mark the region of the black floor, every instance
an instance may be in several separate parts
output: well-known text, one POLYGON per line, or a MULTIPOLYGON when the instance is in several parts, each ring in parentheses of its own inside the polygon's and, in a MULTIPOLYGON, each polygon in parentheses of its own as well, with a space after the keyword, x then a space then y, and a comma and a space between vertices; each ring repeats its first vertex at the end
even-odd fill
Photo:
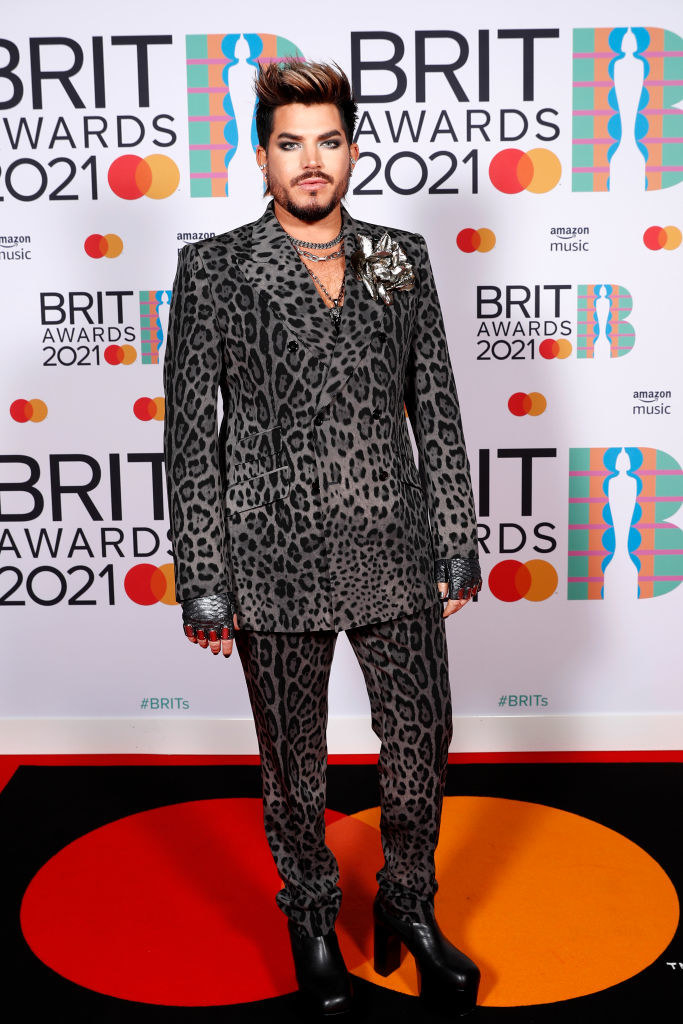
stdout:
MULTIPOLYGON (((19 907, 24 890, 42 864, 73 839, 122 816, 176 802, 222 797, 260 797, 260 779, 258 766, 210 765, 29 765, 21 765, 0 795, 2 886, 0 892, 0 947, 3 952, 3 1008, 14 1007, 4 1019, 11 1022, 62 1019, 72 1022, 152 1022, 221 1021, 230 1024, 253 1024, 302 1021, 296 994, 256 1003, 219 1007, 166 1007, 121 1000, 95 993, 65 979, 48 968, 30 951, 19 928, 19 907)), ((683 891, 683 870, 679 840, 683 792, 682 763, 557 764, 450 765, 447 794, 492 796, 536 802, 583 815, 619 832, 645 849, 666 871, 680 895, 683 891)), ((470 1024, 553 1024, 557 1022, 671 1024, 683 1022, 683 928, 680 924, 672 943, 657 961, 634 978, 601 993, 560 1003, 514 1008, 479 1008, 465 1020, 470 1024)), ((328 806, 349 814, 379 803, 375 765, 329 765, 328 770, 328 806)), ((357 980, 359 1022, 426 1022, 438 1019, 425 1013, 418 1000, 357 980)))

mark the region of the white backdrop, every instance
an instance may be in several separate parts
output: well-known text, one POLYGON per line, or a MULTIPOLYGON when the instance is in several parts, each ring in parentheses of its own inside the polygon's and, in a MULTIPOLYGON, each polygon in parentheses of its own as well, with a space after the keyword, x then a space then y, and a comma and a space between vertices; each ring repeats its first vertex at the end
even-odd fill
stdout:
MULTIPOLYGON (((123 750, 155 720, 168 748, 189 749, 204 723, 251 717, 239 657, 215 658, 184 641, 173 594, 162 462, 164 332, 177 252, 182 243, 259 217, 265 203, 253 149, 253 62, 293 51, 341 63, 360 92, 359 161, 346 202, 359 218, 422 232, 429 245, 447 325, 478 506, 485 588, 479 600, 447 620, 455 712, 461 722, 498 722, 475 746, 505 747, 498 723, 534 719, 533 747, 611 745, 613 732, 589 733, 575 723, 633 715, 630 746, 673 746, 683 717, 679 638, 683 573, 680 380, 683 158, 683 10, 678 2, 575 3, 570 9, 524 2, 342 4, 329 20, 292 5, 168 1, 156 7, 42 2, 24 6, 4 20, 0 56, 0 272, 3 354, 0 483, 0 622, 3 659, 0 738, 6 749, 32 743, 56 750, 80 722, 107 724, 108 744, 123 750), (56 723, 36 741, 24 726, 40 718, 56 723), (572 723, 561 741, 550 737, 556 722, 572 723)), ((340 634, 330 683, 331 749, 371 749, 364 683, 345 636, 340 634)))

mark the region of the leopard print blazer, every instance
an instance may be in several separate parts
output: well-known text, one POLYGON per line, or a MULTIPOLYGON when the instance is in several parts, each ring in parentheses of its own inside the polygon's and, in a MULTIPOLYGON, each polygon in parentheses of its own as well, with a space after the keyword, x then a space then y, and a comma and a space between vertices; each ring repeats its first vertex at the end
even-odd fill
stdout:
POLYGON ((477 559, 476 517, 460 410, 439 300, 425 241, 420 234, 360 221, 341 207, 346 261, 345 296, 338 336, 310 276, 276 218, 272 199, 259 219, 181 249, 173 289, 163 373, 165 399, 164 450, 176 601, 233 591, 240 628, 275 631, 340 630, 416 611, 440 600, 434 573, 435 558, 477 559), (387 229, 416 269, 413 289, 394 292, 391 306, 372 298, 354 274, 349 257, 358 247, 357 230, 376 239, 387 229), (409 417, 419 455, 416 466, 407 426, 409 417), (223 413, 218 425, 218 391, 223 413))

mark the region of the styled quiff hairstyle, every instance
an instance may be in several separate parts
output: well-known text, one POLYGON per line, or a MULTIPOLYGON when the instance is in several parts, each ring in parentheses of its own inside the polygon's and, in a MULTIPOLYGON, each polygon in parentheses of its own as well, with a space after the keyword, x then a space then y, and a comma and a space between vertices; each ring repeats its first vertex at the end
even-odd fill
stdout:
POLYGON ((292 103, 313 104, 333 103, 338 107, 347 144, 351 145, 357 117, 357 105, 353 98, 350 84, 346 75, 336 62, 330 64, 304 60, 299 57, 291 56, 279 59, 275 62, 259 64, 254 83, 254 90, 257 96, 256 127, 259 143, 266 149, 273 127, 274 111, 276 107, 292 103))

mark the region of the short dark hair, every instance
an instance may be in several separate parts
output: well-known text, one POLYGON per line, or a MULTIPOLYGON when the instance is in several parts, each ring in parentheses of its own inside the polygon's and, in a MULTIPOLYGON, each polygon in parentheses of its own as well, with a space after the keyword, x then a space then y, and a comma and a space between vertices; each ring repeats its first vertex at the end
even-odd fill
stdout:
POLYGON ((335 61, 331 64, 311 61, 292 56, 279 59, 275 62, 259 64, 254 86, 258 102, 256 112, 256 129, 260 145, 266 148, 273 128, 274 111, 276 107, 296 102, 306 104, 333 103, 338 107, 347 144, 352 144, 357 117, 357 104, 353 98, 350 84, 346 75, 335 61))

